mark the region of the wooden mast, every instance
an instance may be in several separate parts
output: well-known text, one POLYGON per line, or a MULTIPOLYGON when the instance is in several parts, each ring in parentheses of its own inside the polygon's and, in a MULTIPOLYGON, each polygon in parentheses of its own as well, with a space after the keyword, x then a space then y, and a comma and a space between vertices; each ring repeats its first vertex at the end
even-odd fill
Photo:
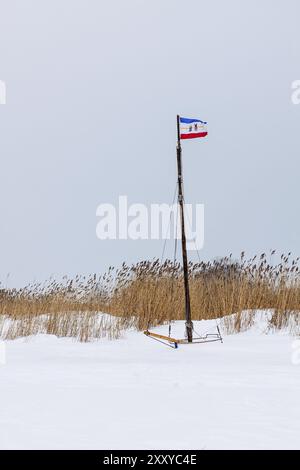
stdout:
POLYGON ((190 295, 189 288, 188 269, 188 265, 186 245, 185 225, 184 210, 183 187, 182 162, 181 153, 182 155, 180 136, 180 117, 181 116, 177 115, 177 159, 178 181, 178 201, 180 208, 181 233, 183 265, 184 277, 185 301, 186 332, 187 340, 190 343, 193 339, 193 324, 191 318, 190 295))

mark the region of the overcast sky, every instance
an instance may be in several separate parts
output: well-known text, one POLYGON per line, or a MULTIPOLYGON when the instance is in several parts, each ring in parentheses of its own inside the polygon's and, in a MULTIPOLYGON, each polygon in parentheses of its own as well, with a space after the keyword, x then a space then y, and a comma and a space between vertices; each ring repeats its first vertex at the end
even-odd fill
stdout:
POLYGON ((101 272, 109 266, 161 255, 163 241, 101 241, 96 238, 96 208, 101 203, 117 203, 119 195, 127 195, 129 203, 172 202, 176 173, 175 145, 176 133, 175 122, 176 114, 208 120, 208 139, 183 142, 186 201, 205 204, 205 243, 200 255, 206 259, 244 250, 251 254, 275 248, 300 255, 299 242, 300 227, 299 206, 300 146, 299 137, 300 107, 291 103, 291 83, 300 78, 300 3, 296 0, 213 0, 207 1, 157 0, 0 0, 0 79, 7 83, 7 105, 0 105, 1 209, 0 277, 4 283, 10 272, 10 286, 54 275, 101 272))

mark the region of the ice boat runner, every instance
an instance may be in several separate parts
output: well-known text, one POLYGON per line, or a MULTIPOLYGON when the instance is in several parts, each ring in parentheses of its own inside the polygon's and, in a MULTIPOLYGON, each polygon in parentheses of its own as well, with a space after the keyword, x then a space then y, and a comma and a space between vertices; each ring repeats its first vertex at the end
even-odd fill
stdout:
POLYGON ((162 342, 166 342, 172 347, 177 348, 179 344, 202 343, 216 341, 222 341, 221 333, 217 324, 216 325, 216 333, 195 336, 192 319, 190 302, 189 279, 185 229, 184 199, 183 194, 182 154, 181 140, 187 139, 202 138, 206 137, 208 133, 206 128, 207 122, 196 119, 185 118, 177 115, 177 161, 178 183, 178 202, 180 209, 181 238, 182 248, 182 255, 184 279, 185 303, 185 317, 186 321, 185 326, 185 339, 175 339, 170 336, 166 336, 151 332, 148 329, 143 333, 147 336, 162 342))

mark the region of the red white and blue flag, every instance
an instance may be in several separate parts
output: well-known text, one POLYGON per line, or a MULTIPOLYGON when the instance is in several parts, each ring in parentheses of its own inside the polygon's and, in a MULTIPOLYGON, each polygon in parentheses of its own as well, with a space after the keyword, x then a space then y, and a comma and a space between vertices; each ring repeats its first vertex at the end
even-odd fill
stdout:
POLYGON ((207 130, 207 126, 206 128, 207 123, 198 119, 192 119, 188 118, 180 117, 180 139, 186 139, 201 138, 206 137, 208 133, 207 130))

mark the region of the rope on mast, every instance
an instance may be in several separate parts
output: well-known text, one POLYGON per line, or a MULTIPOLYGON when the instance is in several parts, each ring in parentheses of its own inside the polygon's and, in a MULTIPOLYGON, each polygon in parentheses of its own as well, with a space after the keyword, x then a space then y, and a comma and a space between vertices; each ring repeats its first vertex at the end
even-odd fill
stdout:
MULTIPOLYGON (((170 229, 172 213, 170 212, 166 236, 164 240, 164 242, 162 252, 160 259, 160 265, 161 265, 164 258, 166 247, 167 239, 167 235, 170 229)), ((172 205, 173 207, 174 205, 177 194, 178 188, 178 182, 176 181, 173 198, 172 205)), ((147 330, 149 329, 150 323, 150 316, 148 317, 147 326, 147 330)), ((157 284, 156 282, 155 289, 155 294, 157 290, 157 284)), ((177 214, 176 216, 176 225, 177 223, 177 214)), ((176 234, 177 232, 177 225, 176 227, 176 234)))
MULTIPOLYGON (((175 270, 176 266, 177 252, 177 240, 178 220, 178 205, 177 203, 176 210, 175 229, 174 233, 175 235, 174 246, 173 265, 172 273, 171 286, 171 302, 173 301, 174 287, 175 270)), ((170 315, 169 320, 169 338, 171 335, 171 331, 172 327, 171 325, 172 319, 170 315)), ((176 185, 177 190, 176 194, 178 190, 178 182, 176 185)))

